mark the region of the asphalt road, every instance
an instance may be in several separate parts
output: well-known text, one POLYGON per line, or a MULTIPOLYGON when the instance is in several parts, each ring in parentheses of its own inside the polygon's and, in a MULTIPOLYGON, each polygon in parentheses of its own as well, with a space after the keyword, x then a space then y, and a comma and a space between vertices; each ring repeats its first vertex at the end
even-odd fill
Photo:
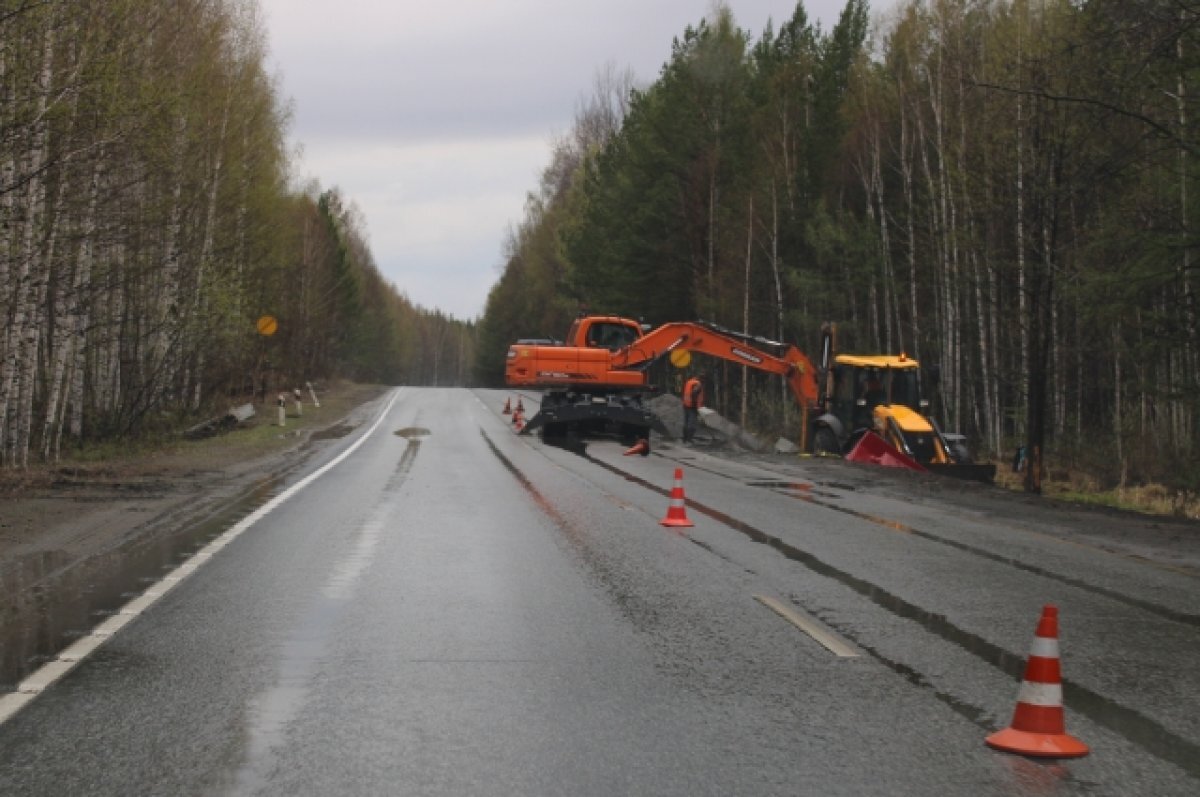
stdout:
POLYGON ((1180 795, 1200 793, 1200 605, 1196 569, 1060 530, 1051 515, 995 512, 988 491, 941 498, 902 479, 881 484, 840 463, 730 459, 666 444, 647 457, 625 457, 615 440, 569 450, 514 435, 499 392, 402 388, 378 402, 378 423, 335 443, 230 536, 198 557, 194 572, 148 591, 158 598, 0 726, 0 794, 598 794, 1180 795), (993 751, 983 738, 1008 724, 1042 605, 1059 606, 1067 729, 1093 748, 1085 759, 1042 761, 993 751), (691 529, 663 528, 676 467, 682 468, 691 529))

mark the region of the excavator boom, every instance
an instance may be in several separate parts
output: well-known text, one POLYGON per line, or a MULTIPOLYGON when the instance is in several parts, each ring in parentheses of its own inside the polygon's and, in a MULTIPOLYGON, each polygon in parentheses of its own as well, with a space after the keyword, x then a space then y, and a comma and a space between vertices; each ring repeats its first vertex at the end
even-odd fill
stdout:
POLYGON ((816 402, 818 394, 815 370, 807 357, 794 346, 753 338, 709 324, 685 322, 676 322, 663 325, 649 332, 634 342, 614 353, 612 364, 614 369, 640 370, 676 350, 684 350, 701 353, 785 377, 794 397, 803 407, 816 402), (750 342, 783 350, 781 355, 770 354, 750 342))

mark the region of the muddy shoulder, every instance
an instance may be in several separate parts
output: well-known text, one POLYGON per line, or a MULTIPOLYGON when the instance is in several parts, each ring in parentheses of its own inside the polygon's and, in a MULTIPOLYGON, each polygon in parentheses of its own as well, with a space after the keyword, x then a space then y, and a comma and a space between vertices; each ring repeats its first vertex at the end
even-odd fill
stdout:
POLYGON ((188 440, 182 433, 156 443, 137 443, 127 447, 114 446, 23 470, 0 470, 0 574, 17 562, 44 561, 50 569, 59 569, 167 528, 230 501, 260 483, 277 480, 302 465, 327 441, 348 435, 370 417, 372 408, 391 390, 385 386, 338 382, 316 388, 316 404, 311 394, 302 395, 299 407, 290 395, 285 406, 284 426, 278 426, 278 404, 254 404, 255 415, 238 427, 202 439, 188 440))

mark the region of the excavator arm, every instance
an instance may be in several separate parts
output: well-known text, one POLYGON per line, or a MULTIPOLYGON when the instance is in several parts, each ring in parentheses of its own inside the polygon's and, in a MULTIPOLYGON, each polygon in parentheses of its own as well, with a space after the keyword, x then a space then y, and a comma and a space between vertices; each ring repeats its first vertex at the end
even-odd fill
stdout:
POLYGON ((818 388, 815 369, 807 356, 793 346, 737 333, 709 324, 685 322, 665 324, 647 333, 629 345, 612 353, 612 370, 644 370, 661 358, 678 349, 701 353, 751 367, 758 370, 783 376, 798 404, 806 409, 818 401, 818 388), (769 346, 782 351, 779 355, 766 352, 759 346, 769 346))

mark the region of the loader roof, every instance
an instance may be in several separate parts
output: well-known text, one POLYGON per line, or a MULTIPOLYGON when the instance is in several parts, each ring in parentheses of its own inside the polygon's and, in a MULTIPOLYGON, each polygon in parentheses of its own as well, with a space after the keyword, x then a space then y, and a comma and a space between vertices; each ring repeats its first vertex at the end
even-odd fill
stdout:
POLYGON ((919 362, 903 353, 899 355, 852 355, 840 354, 835 357, 836 364, 860 367, 898 369, 919 369, 919 362))

